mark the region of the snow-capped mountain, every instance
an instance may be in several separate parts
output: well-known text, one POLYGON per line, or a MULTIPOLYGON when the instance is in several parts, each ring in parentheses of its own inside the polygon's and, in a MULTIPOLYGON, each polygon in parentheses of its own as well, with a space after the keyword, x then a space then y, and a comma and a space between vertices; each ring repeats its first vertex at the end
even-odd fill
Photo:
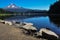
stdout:
POLYGON ((5 8, 19 8, 19 7, 12 3, 10 5, 5 8))
POLYGON ((34 13, 38 12, 36 13, 41 12, 45 12, 45 10, 34 10, 21 7, 16 6, 15 4, 11 3, 11 4, 4 8, 3 9, 7 11, 14 12, 36 12, 34 13))
POLYGON ((14 4, 11 3, 11 4, 4 8, 4 10, 10 11, 13 12, 25 12, 29 10, 30 10, 32 9, 28 9, 21 7, 19 7, 14 4))

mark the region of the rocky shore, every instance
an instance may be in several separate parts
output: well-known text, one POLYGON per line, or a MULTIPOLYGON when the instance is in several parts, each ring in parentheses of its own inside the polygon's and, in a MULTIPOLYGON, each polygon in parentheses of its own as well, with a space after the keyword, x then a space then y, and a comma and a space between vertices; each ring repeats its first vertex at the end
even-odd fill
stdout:
POLYGON ((33 23, 20 22, 12 21, 0 20, 0 40, 59 40, 59 37, 55 32, 51 31, 48 27, 47 29, 45 28, 41 28, 40 31, 37 31, 37 28, 33 26, 33 23))
POLYGON ((1 23, 0 24, 0 40, 45 40, 47 39, 40 38, 40 39, 29 35, 25 35, 22 31, 24 29, 16 28, 13 24, 12 26, 1 23))

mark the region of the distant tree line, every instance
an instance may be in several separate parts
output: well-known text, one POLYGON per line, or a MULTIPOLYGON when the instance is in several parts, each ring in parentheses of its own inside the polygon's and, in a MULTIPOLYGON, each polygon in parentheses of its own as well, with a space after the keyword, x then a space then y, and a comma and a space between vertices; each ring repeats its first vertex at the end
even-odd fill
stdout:
POLYGON ((30 10, 25 13, 47 13, 47 11, 45 10, 30 10))
POLYGON ((0 19, 5 19, 13 16, 9 14, 13 13, 14 12, 10 12, 5 10, 1 8, 0 9, 0 19))
POLYGON ((12 13, 14 12, 7 11, 1 8, 0 9, 0 14, 5 14, 12 13))

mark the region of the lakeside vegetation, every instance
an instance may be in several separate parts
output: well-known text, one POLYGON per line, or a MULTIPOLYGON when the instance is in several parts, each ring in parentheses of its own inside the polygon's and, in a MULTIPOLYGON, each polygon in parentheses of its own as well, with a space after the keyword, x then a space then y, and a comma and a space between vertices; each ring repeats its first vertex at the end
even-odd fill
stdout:
POLYGON ((3 19, 14 16, 15 15, 26 16, 39 16, 44 15, 45 16, 47 12, 46 10, 30 10, 26 12, 13 12, 5 10, 1 8, 0 9, 0 19, 3 19))
POLYGON ((8 18, 12 16, 11 13, 13 13, 2 9, 1 7, 0 9, 0 19, 4 19, 8 18))
POLYGON ((1 20, 8 18, 12 16, 13 15, 7 14, 0 14, 0 19, 3 19, 1 20))
POLYGON ((58 1, 56 2, 50 6, 50 8, 48 12, 50 19, 50 20, 59 26, 60 24, 60 1, 58 1), (54 14, 54 15, 53 16, 53 14, 54 14))

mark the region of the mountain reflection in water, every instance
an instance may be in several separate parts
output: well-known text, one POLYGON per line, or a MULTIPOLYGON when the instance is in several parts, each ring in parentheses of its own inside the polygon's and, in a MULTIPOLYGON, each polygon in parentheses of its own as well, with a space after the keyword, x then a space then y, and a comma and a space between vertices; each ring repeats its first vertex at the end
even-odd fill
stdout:
POLYGON ((37 17, 33 17, 29 18, 31 17, 27 18, 22 18, 21 20, 21 17, 17 16, 18 17, 13 17, 5 20, 9 20, 12 21, 13 20, 17 21, 21 22, 19 21, 26 22, 33 23, 35 27, 39 30, 41 28, 49 28, 56 33, 60 35, 60 28, 56 27, 58 26, 56 25, 52 22, 50 20, 48 16, 43 17, 45 16, 37 17))

